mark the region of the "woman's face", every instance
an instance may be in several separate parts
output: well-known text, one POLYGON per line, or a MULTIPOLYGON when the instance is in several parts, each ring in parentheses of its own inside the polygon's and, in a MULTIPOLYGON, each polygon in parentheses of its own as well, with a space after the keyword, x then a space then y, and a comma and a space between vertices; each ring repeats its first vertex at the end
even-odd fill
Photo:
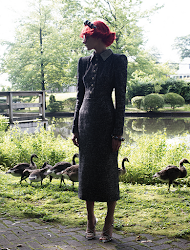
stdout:
POLYGON ((83 38, 83 42, 87 48, 88 50, 95 49, 97 49, 95 48, 99 45, 98 44, 99 39, 97 38, 93 38, 92 36, 88 36, 84 35, 83 38))

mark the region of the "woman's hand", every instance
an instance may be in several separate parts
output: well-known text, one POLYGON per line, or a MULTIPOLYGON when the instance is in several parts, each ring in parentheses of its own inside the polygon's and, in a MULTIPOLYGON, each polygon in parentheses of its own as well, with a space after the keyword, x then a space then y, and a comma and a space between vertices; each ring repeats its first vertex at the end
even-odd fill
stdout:
POLYGON ((75 146, 79 147, 79 137, 78 133, 73 133, 73 135, 72 140, 75 146))
POLYGON ((121 141, 120 141, 116 139, 112 138, 112 151, 114 152, 118 151, 121 145, 121 141))

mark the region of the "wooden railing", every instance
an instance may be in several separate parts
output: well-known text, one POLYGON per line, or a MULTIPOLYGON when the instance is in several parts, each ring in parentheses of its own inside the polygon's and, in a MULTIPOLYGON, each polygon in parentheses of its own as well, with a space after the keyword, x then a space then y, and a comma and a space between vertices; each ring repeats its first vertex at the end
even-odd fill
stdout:
POLYGON ((0 110, 7 110, 7 112, 0 112, 3 114, 9 117, 9 123, 13 123, 16 121, 31 120, 38 119, 45 120, 45 91, 20 91, 16 92, 12 91, 14 92, 0 92, 0 96, 2 102, 2 98, 2 97, 6 97, 5 98, 3 102, 0 103, 0 110), (38 96, 39 98, 39 102, 37 103, 29 103, 13 102, 13 97, 16 97, 14 96, 23 97, 38 96), (28 108, 32 108, 33 107, 38 107, 39 109, 39 113, 25 112, 22 113, 17 111, 19 110, 28 108))

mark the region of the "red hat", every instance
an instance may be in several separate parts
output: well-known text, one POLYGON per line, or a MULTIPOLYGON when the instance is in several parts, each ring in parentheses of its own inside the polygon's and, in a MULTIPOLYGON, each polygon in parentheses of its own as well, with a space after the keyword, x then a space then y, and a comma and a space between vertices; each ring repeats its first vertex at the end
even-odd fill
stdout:
POLYGON ((110 46, 116 38, 116 36, 115 32, 111 32, 109 28, 104 22, 100 21, 95 21, 92 23, 87 20, 87 21, 84 22, 84 26, 85 25, 81 32, 80 37, 83 38, 83 36, 91 36, 95 38, 101 38, 104 43, 105 43, 106 47, 110 46))

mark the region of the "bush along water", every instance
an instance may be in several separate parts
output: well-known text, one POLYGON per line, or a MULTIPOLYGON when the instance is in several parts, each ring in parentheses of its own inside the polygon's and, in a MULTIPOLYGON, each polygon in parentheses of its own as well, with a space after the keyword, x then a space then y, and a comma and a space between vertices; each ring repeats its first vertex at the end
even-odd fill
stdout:
POLYGON ((161 108, 163 108, 165 104, 169 104, 173 110, 174 109, 177 107, 182 107, 185 103, 185 99, 180 95, 179 94, 170 92, 171 93, 164 94, 166 95, 152 93, 148 95, 144 96, 136 96, 131 99, 131 101, 132 105, 138 109, 142 109, 141 108, 147 111, 156 111, 161 108))
MULTIPOLYGON (((131 143, 127 144, 123 144, 119 152, 120 160, 124 157, 128 157, 129 161, 126 165, 126 174, 121 177, 121 181, 134 184, 136 183, 141 184, 153 184, 161 182, 152 178, 154 174, 167 166, 167 165, 172 164, 179 166, 179 162, 182 158, 186 158, 190 160, 190 150, 189 143, 184 139, 188 137, 185 133, 183 139, 171 142, 167 138, 166 132, 164 133, 159 132, 150 135, 144 134, 140 136, 132 134, 129 135, 131 139, 131 143)), ((186 183, 190 187, 190 180, 188 177, 180 180, 180 182, 186 183)), ((187 163, 187 172, 190 172, 190 167, 187 163)))
POLYGON ((168 93, 164 95, 164 99, 165 103, 170 104, 172 109, 174 109, 176 107, 180 107, 184 105, 185 104, 185 100, 181 95, 174 93, 170 93, 172 92, 168 93))
POLYGON ((152 93, 152 94, 147 95, 143 98, 141 103, 142 103, 143 108, 147 111, 156 111, 160 108, 163 108, 164 106, 164 100, 162 96, 161 95, 152 93))
POLYGON ((0 138, 0 161, 1 169, 5 170, 6 169, 12 167, 20 162, 30 162, 30 158, 32 154, 36 154, 39 158, 35 161, 39 169, 42 166, 44 162, 48 162, 49 164, 53 165, 57 162, 65 160, 71 162, 73 154, 78 152, 78 150, 72 143, 71 139, 64 139, 60 137, 62 136, 55 137, 53 130, 53 126, 51 130, 45 130, 41 127, 40 131, 36 131, 33 135, 26 132, 21 132, 19 128, 15 126, 14 128, 7 131, 8 132, 3 132, 0 138))

